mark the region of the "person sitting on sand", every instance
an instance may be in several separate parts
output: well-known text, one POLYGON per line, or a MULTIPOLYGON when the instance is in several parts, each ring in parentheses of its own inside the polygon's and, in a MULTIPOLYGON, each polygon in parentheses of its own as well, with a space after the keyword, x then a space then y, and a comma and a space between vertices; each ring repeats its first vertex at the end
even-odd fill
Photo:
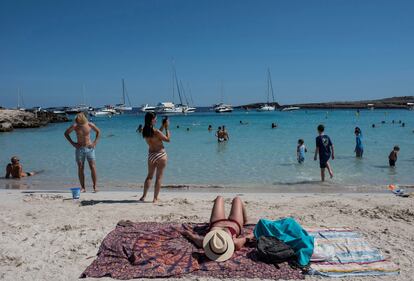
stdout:
POLYGON ((24 173, 22 163, 21 165, 19 159, 17 156, 13 156, 11 159, 11 163, 8 164, 6 168, 6 173, 5 178, 9 178, 11 177, 17 179, 28 176, 32 176, 36 174, 36 172, 25 172, 24 173))
POLYGON ((203 237, 189 230, 184 230, 181 234, 195 244, 198 248, 204 248, 205 253, 208 258, 215 261, 220 262, 224 261, 232 257, 234 251, 240 250, 250 239, 253 239, 253 233, 247 234, 242 234, 243 228, 247 221, 247 216, 244 204, 239 197, 235 197, 232 202, 231 210, 227 219, 225 215, 224 201, 223 197, 218 196, 214 201, 210 219, 209 232, 203 237))
POLYGON ((91 175, 93 183, 93 188, 94 192, 98 192, 97 185, 97 177, 95 159, 95 148, 100 136, 100 131, 93 123, 89 122, 84 113, 78 113, 75 118, 75 124, 71 125, 65 132, 64 134, 66 138, 69 142, 75 149, 75 156, 78 167, 78 175, 81 187, 81 192, 86 192, 85 185, 84 167, 85 159, 87 159, 91 171, 91 175), (75 142, 71 139, 70 134, 75 131, 77 138, 77 142, 75 142), (90 136, 90 131, 96 131, 95 139, 92 143, 90 136))
POLYGON ((169 121, 167 117, 163 118, 162 124, 159 130, 154 128, 157 121, 156 114, 151 112, 147 112, 145 116, 145 122, 142 134, 147 143, 149 148, 148 159, 148 172, 147 176, 145 180, 143 194, 139 201, 145 201, 146 196, 155 172, 156 172, 156 177, 154 195, 153 203, 155 203, 159 200, 158 196, 161 188, 162 179, 164 170, 167 164, 167 154, 164 147, 163 142, 170 142, 169 121), (165 135, 163 132, 165 129, 165 135))

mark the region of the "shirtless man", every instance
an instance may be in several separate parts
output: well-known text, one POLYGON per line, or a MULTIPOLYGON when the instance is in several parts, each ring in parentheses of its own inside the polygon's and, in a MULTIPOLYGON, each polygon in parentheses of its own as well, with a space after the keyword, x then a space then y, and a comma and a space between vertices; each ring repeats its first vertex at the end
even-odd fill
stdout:
POLYGON ((13 178, 19 179, 23 177, 36 175, 35 174, 35 172, 24 172, 23 170, 23 166, 20 164, 19 159, 17 156, 13 156, 11 159, 11 163, 8 164, 6 168, 6 173, 5 178, 10 178, 10 176, 13 178))
POLYGON ((100 130, 92 123, 88 121, 84 113, 78 113, 75 119, 75 123, 66 130, 64 134, 66 138, 72 146, 76 148, 76 160, 78 167, 78 175, 81 186, 81 192, 86 192, 85 185, 84 167, 85 157, 88 161, 91 172, 92 179, 94 192, 98 192, 97 185, 97 180, 95 158, 95 147, 99 138, 100 134, 100 130), (91 130, 95 131, 96 136, 94 141, 92 143, 90 136, 91 130), (77 142, 75 142, 71 139, 70 134, 75 131, 77 138, 77 142))

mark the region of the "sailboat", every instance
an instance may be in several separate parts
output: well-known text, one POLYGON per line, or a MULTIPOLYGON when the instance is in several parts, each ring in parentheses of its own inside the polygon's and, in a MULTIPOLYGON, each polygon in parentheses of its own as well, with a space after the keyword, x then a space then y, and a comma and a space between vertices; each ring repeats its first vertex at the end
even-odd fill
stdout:
POLYGON ((122 79, 122 92, 121 103, 115 105, 114 109, 117 111, 122 112, 127 111, 131 111, 132 109, 131 103, 129 97, 129 96, 126 90, 124 79, 122 79), (125 102, 126 102, 126 97, 128 100, 129 106, 127 106, 125 102))
POLYGON ((24 105, 23 99, 20 92, 20 88, 18 88, 17 91, 17 109, 23 111, 25 111, 25 108, 23 107, 21 107, 21 105, 25 106, 24 105))
POLYGON ((87 106, 85 100, 85 85, 82 85, 82 95, 83 103, 73 107, 66 109, 65 113, 66 112, 68 114, 76 114, 82 112, 86 112, 93 111, 93 107, 87 106))
POLYGON ((181 91, 182 93, 182 90, 179 84, 175 68, 173 65, 173 102, 162 102, 158 103, 155 109, 156 112, 160 114, 184 114, 189 113, 188 110, 189 106, 183 104, 182 96, 181 91), (174 101, 175 92, 175 88, 177 88, 178 96, 179 96, 180 104, 175 104, 174 101))
POLYGON ((221 102, 213 105, 212 110, 213 110, 217 113, 229 113, 233 111, 233 109, 232 105, 227 104, 223 103, 224 95, 223 86, 223 82, 221 82, 221 90, 220 88, 221 94, 221 102))
POLYGON ((271 77, 270 70, 268 67, 267 72, 267 103, 260 106, 257 110, 262 112, 265 111, 273 111, 275 110, 275 106, 269 104, 270 94, 272 95, 272 100, 274 105, 274 95, 272 82, 271 77))

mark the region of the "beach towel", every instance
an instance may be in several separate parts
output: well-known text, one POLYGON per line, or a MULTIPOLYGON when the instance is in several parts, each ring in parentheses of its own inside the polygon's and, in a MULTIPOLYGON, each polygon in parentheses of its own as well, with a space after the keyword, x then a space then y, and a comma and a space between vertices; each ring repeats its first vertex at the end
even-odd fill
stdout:
POLYGON ((313 252, 313 243, 314 245, 313 237, 309 236, 307 232, 292 218, 284 218, 284 219, 273 221, 264 219, 260 219, 256 226, 254 230, 254 234, 257 240, 261 236, 266 236, 275 237, 282 241, 288 245, 294 250, 297 257, 298 263, 302 266, 308 265, 313 252))
POLYGON ((399 274, 399 267, 391 261, 385 259, 379 250, 369 245, 369 244, 361 234, 346 228, 333 228, 331 229, 307 229, 308 233, 314 238, 315 253, 322 256, 326 256, 328 260, 317 262, 311 262, 309 274, 331 277, 362 276, 396 275, 399 274))
MULTIPOLYGON (((82 273, 81 277, 110 277, 118 279, 175 277, 185 276, 224 278, 249 278, 272 279, 303 279, 304 276, 299 269, 293 269, 286 262, 277 266, 264 263, 259 261, 254 243, 236 252, 231 259, 220 263, 208 260, 202 249, 198 249, 194 245, 181 235, 180 231, 184 229, 191 229, 200 235, 204 235, 208 229, 208 224, 181 224, 146 222, 134 223, 127 221, 121 221, 104 239, 98 251, 96 260, 82 273)), ((249 225, 243 231, 252 231, 255 225, 249 225)))

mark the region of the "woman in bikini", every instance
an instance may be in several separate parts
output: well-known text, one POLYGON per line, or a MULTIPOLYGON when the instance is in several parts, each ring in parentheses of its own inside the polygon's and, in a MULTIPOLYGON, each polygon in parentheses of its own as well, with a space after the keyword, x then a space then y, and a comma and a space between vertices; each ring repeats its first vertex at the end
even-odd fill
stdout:
POLYGON ((148 174, 145 181, 143 194, 139 201, 145 201, 146 196, 155 172, 156 170, 156 177, 154 195, 153 203, 156 203, 158 201, 158 197, 161 187, 163 172, 166 166, 167 162, 167 154, 164 147, 163 142, 170 142, 169 122, 167 118, 163 119, 162 125, 159 130, 154 128, 157 121, 156 114, 151 112, 147 112, 145 116, 145 124, 142 133, 143 138, 145 139, 149 147, 148 162, 148 174), (165 135, 163 132, 165 129, 165 135))
POLYGON ((214 201, 214 203, 210 219, 209 231, 205 237, 200 236, 189 230, 182 231, 182 235, 183 235, 194 243, 197 247, 206 249, 207 244, 212 241, 205 241, 207 236, 212 236, 208 234, 217 231, 224 231, 230 236, 233 244, 236 251, 243 247, 249 239, 253 239, 253 233, 243 234, 243 227, 247 221, 247 216, 245 207, 242 201, 239 197, 235 197, 232 202, 231 209, 229 216, 226 218, 225 214, 224 201, 223 197, 219 196, 214 201))

